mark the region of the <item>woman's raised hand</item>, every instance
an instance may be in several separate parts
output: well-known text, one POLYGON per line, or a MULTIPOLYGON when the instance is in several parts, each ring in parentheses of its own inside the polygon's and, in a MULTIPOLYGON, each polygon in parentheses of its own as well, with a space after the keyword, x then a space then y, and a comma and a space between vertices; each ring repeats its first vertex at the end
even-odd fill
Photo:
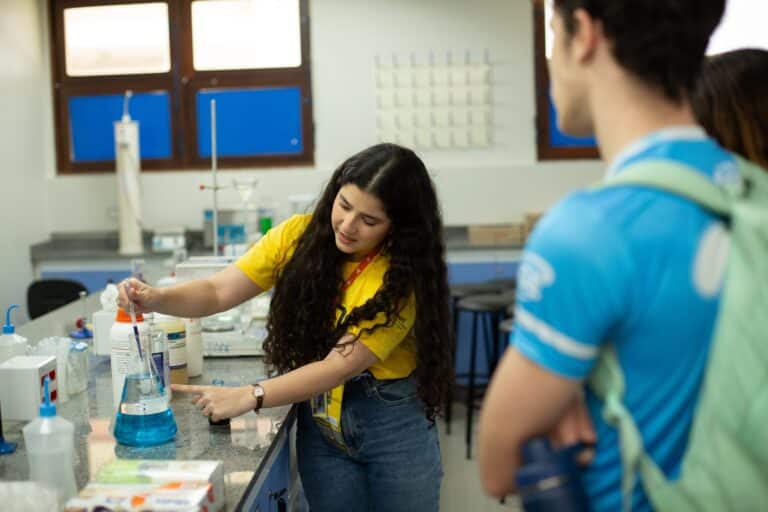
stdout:
POLYGON ((121 282, 118 287, 119 293, 117 304, 121 308, 128 311, 132 302, 136 313, 154 312, 159 304, 161 294, 160 290, 146 284, 135 278, 129 278, 121 282))

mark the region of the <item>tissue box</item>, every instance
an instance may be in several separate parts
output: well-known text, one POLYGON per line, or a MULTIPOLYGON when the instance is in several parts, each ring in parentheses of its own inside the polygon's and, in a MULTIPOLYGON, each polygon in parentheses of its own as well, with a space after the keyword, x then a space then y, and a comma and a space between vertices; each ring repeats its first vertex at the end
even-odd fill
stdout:
MULTIPOLYGON (((179 490, 184 492, 173 497, 181 503, 194 503, 188 506, 204 507, 209 512, 223 510, 225 501, 223 469, 221 461, 143 460, 116 459, 102 466, 91 485, 101 488, 105 485, 116 486, 125 485, 132 486, 139 485, 148 486, 153 496, 157 495, 166 499, 169 488, 163 486, 167 484, 180 483, 185 484, 179 490), (192 484, 205 484, 205 491, 201 494, 198 487, 192 484)), ((96 493, 92 496, 103 496, 103 493, 96 493)), ((203 508, 192 508, 189 510, 203 510, 203 508)), ((110 486, 110 492, 114 492, 110 486)))
POLYGON ((15 356, 0 364, 0 402, 2 406, 3 418, 7 420, 21 420, 28 421, 37 417, 39 413, 39 407, 44 399, 44 376, 50 377, 49 390, 51 404, 57 404, 58 392, 56 365, 56 356, 15 356))

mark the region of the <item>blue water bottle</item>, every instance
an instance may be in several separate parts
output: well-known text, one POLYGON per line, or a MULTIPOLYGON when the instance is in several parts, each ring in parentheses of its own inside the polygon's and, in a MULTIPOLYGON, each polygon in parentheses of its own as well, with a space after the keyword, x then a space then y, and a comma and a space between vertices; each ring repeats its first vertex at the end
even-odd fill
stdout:
POLYGON ((581 484, 580 469, 576 459, 577 453, 585 446, 580 443, 559 449, 554 449, 547 438, 535 438, 524 445, 522 452, 523 464, 515 476, 522 507, 525 512, 589 512, 588 498, 581 484))

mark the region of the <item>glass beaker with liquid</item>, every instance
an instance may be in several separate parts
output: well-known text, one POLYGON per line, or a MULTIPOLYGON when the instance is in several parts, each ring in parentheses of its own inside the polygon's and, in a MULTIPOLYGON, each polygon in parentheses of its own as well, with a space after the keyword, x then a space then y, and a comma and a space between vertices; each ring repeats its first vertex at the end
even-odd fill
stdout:
POLYGON ((165 389, 163 376, 158 371, 153 359, 149 336, 142 339, 136 339, 131 348, 130 370, 125 380, 115 423, 114 435, 118 443, 131 446, 151 446, 165 443, 173 439, 177 431, 177 427, 165 389))

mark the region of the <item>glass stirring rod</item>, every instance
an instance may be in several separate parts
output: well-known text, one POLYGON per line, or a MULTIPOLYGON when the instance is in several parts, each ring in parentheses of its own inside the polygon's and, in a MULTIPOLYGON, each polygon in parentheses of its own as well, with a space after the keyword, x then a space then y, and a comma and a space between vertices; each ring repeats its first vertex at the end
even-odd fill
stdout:
POLYGON ((139 357, 142 362, 144 357, 143 355, 141 346, 139 333, 135 311, 134 307, 133 302, 129 302, 129 314, 131 319, 134 336, 137 346, 139 357))
POLYGON ((152 370, 152 361, 145 361, 145 356, 142 350, 140 339, 138 326, 133 302, 129 302, 129 314, 131 319, 134 336, 138 351, 140 366, 143 372, 145 366, 150 379, 142 379, 140 384, 142 392, 147 394, 151 392, 153 387, 154 377, 152 370))

